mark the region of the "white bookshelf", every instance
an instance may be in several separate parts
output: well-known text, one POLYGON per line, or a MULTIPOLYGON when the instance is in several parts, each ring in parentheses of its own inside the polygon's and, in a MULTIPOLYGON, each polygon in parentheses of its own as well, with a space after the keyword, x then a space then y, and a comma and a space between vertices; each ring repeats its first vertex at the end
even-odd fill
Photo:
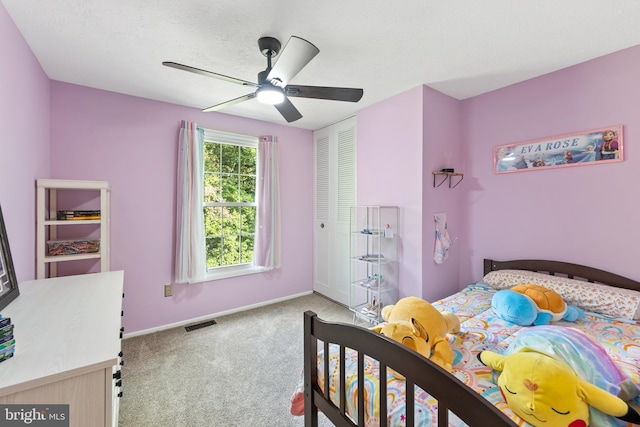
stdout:
POLYGON ((100 272, 110 271, 110 220, 109 216, 110 190, 108 182, 101 181, 66 180, 50 179, 38 179, 37 184, 36 241, 36 277, 40 279, 57 276, 57 263, 91 259, 99 259, 100 272), (86 225, 93 225, 96 229, 98 236, 89 236, 75 235, 74 239, 80 240, 84 237, 100 240, 100 247, 98 252, 49 256, 47 241, 56 240, 62 227, 67 228, 75 227, 76 229, 86 231, 86 225), (66 206, 59 204, 60 193, 68 191, 83 191, 87 194, 95 193, 92 202, 96 210, 100 210, 100 219, 74 220, 57 220, 57 210, 74 210, 76 206, 66 206))

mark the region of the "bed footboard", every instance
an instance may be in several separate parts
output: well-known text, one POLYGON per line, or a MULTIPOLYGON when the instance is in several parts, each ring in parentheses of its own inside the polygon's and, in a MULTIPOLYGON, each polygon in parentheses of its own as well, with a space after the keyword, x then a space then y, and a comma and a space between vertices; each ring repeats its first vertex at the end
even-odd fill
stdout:
MULTIPOLYGON (((427 392, 438 401, 438 426, 449 426, 449 410, 466 423, 475 427, 496 427, 517 425, 485 399, 448 372, 419 354, 392 340, 361 327, 338 323, 329 323, 319 319, 314 312, 308 311, 304 313, 304 413, 306 427, 318 427, 318 410, 322 411, 337 427, 365 426, 365 408, 364 359, 366 355, 378 361, 380 370, 380 378, 387 378, 387 370, 391 368, 406 378, 406 426, 414 426, 414 385, 427 392), (348 415, 346 409, 346 384, 344 363, 340 363, 340 386, 338 406, 330 398, 329 375, 324 375, 324 383, 322 389, 318 384, 318 340, 322 341, 323 350, 325 355, 329 354, 329 343, 338 345, 340 360, 345 361, 345 347, 358 351, 357 410, 357 425, 348 415)), ((379 391, 380 427, 388 427, 387 416, 387 381, 379 381, 379 391)), ((323 357, 325 373, 329 371, 329 357, 323 357)))

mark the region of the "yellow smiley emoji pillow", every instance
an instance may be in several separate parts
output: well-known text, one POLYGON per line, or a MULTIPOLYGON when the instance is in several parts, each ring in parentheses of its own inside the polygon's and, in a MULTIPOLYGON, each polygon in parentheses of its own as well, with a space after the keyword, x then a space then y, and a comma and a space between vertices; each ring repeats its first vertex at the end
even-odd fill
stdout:
MULTIPOLYGON (((577 427, 618 425, 613 417, 633 423, 640 423, 640 415, 621 398, 616 395, 620 392, 622 383, 628 381, 604 351, 592 350, 591 345, 598 346, 578 330, 556 326, 539 326, 522 332, 516 337, 506 356, 486 350, 478 354, 479 361, 499 372, 497 384, 506 403, 513 412, 532 426, 541 427, 577 427), (545 350, 539 352, 535 347, 545 350), (519 339, 524 342, 516 344, 519 339)), ((630 399, 636 396, 623 396, 630 399)))

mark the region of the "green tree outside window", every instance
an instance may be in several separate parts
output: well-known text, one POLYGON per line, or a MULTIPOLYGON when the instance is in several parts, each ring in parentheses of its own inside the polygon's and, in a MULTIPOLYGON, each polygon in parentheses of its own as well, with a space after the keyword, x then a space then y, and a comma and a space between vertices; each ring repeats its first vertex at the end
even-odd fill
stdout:
POLYGON ((204 174, 203 209, 206 239, 207 268, 211 268, 251 263, 253 256, 255 233, 256 205, 255 197, 256 185, 257 148, 205 141, 204 152, 204 174))

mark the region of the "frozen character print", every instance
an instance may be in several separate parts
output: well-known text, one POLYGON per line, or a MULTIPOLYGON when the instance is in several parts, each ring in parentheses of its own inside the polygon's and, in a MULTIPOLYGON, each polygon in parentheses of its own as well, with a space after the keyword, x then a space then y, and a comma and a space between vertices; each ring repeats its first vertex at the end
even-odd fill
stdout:
POLYGON ((606 160, 617 159, 619 155, 619 145, 615 131, 611 129, 606 129, 603 133, 602 137, 603 141, 602 145, 600 147, 600 156, 601 160, 606 160))

